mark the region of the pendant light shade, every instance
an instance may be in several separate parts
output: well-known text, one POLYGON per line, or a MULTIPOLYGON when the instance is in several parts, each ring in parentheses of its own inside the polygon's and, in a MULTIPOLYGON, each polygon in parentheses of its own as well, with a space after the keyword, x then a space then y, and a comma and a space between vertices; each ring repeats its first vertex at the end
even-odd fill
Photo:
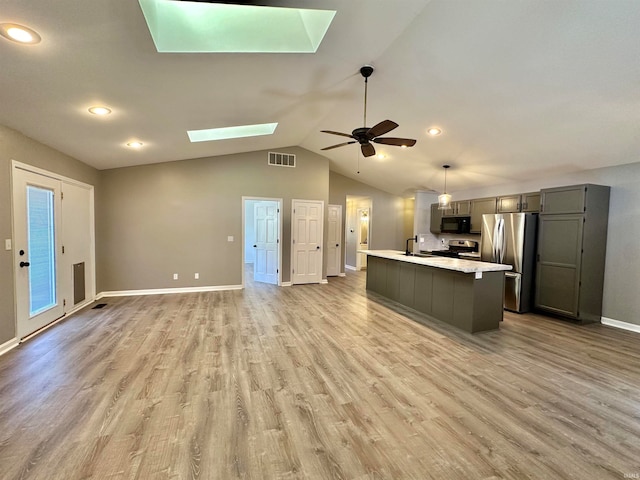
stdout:
POLYGON ((446 182, 447 170, 451 167, 448 165, 442 165, 445 170, 444 179, 444 190, 442 194, 438 196, 438 208, 442 210, 449 209, 451 204, 451 195, 446 193, 446 182))

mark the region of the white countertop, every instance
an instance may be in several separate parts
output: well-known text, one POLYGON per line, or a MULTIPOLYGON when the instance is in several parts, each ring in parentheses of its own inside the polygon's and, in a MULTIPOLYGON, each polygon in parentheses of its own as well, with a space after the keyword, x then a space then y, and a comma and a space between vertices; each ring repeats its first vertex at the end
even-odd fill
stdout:
POLYGON ((392 250, 358 250, 358 253, 362 253, 373 256, 433 267, 467 273, 505 271, 512 270, 512 266, 508 265, 484 262, 473 260, 468 260, 457 258, 434 256, 426 257, 406 256, 404 252, 392 250))

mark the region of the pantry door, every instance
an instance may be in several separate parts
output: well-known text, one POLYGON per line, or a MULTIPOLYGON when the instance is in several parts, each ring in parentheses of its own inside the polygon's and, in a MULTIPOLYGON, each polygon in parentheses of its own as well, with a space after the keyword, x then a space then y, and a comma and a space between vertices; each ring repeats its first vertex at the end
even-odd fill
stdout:
POLYGON ((14 261, 16 288, 17 338, 23 338, 64 315, 64 308, 60 288, 59 275, 60 253, 61 181, 56 179, 13 167, 14 261))

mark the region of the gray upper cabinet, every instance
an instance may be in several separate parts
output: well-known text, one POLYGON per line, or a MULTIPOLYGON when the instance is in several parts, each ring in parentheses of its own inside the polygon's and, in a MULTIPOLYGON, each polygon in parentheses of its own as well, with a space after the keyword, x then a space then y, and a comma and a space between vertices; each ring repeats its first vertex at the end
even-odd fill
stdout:
POLYGON ((469 216, 471 212, 471 200, 462 200, 464 201, 452 202, 452 206, 451 213, 446 213, 451 215, 460 216, 469 216))
POLYGON ((477 199, 471 200, 471 218, 470 233, 481 233, 482 225, 482 215, 487 214, 496 214, 496 197, 491 197, 489 198, 477 199))
POLYGON ((540 206, 541 192, 532 192, 530 193, 526 193, 521 195, 521 212, 539 212, 540 206))
POLYGON ((437 203, 431 205, 430 228, 430 232, 434 234, 441 234, 441 223, 443 212, 443 210, 440 210, 437 203))
POLYGON ((610 187, 595 185, 578 185, 575 186, 541 190, 541 202, 544 207, 540 212, 538 230, 538 245, 535 305, 538 309, 584 322, 600 322, 602 312, 602 297, 603 289, 610 187))
POLYGON ((519 212, 521 203, 520 199, 520 195, 512 195, 508 196, 501 196, 497 198, 497 202, 496 213, 508 213, 519 212))
POLYGON ((560 214, 583 213, 586 211, 586 192, 587 186, 583 185, 564 187, 549 189, 545 189, 541 191, 541 199, 540 212, 544 214, 560 214))
POLYGON ((531 192, 531 193, 503 196, 498 197, 496 212, 500 213, 535 212, 539 212, 540 198, 540 192, 531 192))

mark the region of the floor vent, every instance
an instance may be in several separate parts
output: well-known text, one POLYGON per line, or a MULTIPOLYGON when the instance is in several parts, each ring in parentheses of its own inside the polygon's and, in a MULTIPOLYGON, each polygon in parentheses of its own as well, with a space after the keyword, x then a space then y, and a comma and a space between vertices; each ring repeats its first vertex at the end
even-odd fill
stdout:
POLYGON ((293 154, 278 153, 274 152, 268 152, 268 164, 274 166, 295 167, 296 156, 293 154))
POLYGON ((94 309, 101 309, 108 305, 105 303, 101 303, 96 305, 95 306, 91 308, 94 309))

